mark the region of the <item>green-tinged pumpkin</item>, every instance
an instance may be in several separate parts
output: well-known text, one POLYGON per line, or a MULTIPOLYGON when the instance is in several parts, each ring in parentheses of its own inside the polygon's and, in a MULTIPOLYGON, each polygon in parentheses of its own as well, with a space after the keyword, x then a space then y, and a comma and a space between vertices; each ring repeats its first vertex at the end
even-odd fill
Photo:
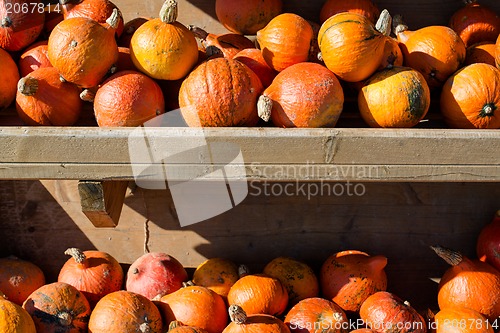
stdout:
POLYGON ((423 75, 414 69, 407 67, 394 67, 376 73, 370 78, 365 83, 358 95, 358 105, 361 115, 364 120, 370 127, 399 128, 407 128, 415 126, 426 116, 430 106, 430 91, 423 75))

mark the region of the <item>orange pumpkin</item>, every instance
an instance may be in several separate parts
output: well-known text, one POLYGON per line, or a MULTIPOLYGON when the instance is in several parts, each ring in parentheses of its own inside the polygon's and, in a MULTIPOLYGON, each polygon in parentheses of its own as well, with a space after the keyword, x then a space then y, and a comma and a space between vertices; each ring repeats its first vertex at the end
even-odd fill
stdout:
POLYGON ((43 7, 39 7, 37 2, 26 0, 12 0, 6 1, 0 1, 0 48, 9 51, 18 51, 26 47, 35 41, 43 30, 45 17, 43 7))
POLYGON ((231 305, 229 308, 229 315, 232 322, 224 329, 223 333, 290 333, 290 331, 286 325, 279 319, 271 315, 263 314, 249 314, 248 316, 243 308, 237 305, 231 305))
POLYGON ((163 296, 160 300, 159 306, 167 325, 176 320, 181 322, 185 325, 198 327, 205 330, 209 333, 221 333, 227 325, 228 320, 228 316, 225 303, 222 297, 210 289, 200 286, 186 286, 172 293, 163 296))
POLYGON ((45 284, 45 277, 43 271, 36 265, 28 261, 20 259, 14 256, 8 256, 10 257, 0 258, 0 290, 8 300, 19 305, 21 305, 32 292, 45 284))
POLYGON ((150 20, 141 25, 135 32, 130 43, 130 50, 133 63, 140 71, 155 79, 170 80, 175 80, 180 79, 186 76, 197 62, 198 58, 198 48, 196 40, 192 32, 182 24, 176 21, 178 12, 176 0, 166 0, 160 11, 160 18, 150 20))
POLYGON ((292 333, 314 333, 318 332, 339 333, 347 332, 349 326, 349 322, 347 316, 340 306, 333 302, 322 298, 308 298, 302 300, 290 309, 284 321, 292 333))
POLYGON ((263 273, 279 280, 287 290, 290 305, 294 305, 300 301, 307 298, 317 297, 319 293, 319 285, 318 280, 312 268, 305 263, 288 257, 279 257, 274 259, 265 266, 263 273))
POLYGON ((287 290, 278 279, 262 274, 249 274, 239 279, 231 288, 227 297, 229 305, 240 305, 247 314, 262 314, 279 315, 283 313, 287 306, 288 302, 288 297, 287 290))
POLYGON ((135 66, 132 61, 130 54, 130 49, 126 47, 118 47, 118 53, 119 51, 118 59, 116 63, 116 72, 120 71, 131 70, 137 70, 135 66))
POLYGON ((33 320, 27 311, 17 304, 4 298, 0 292, 0 331, 10 333, 37 333, 33 320))
POLYGON ((313 31, 311 26, 307 20, 296 14, 290 13, 285 13, 279 15, 274 18, 262 29, 257 32, 256 37, 264 58, 270 67, 279 72, 292 65, 298 63, 308 61, 313 35, 313 31))
POLYGON ((59 72, 64 80, 74 83, 84 88, 90 88, 98 85, 113 65, 118 60, 118 48, 114 36, 114 32, 117 26, 119 17, 116 9, 108 20, 109 26, 106 28, 96 21, 82 17, 77 17, 65 19, 55 27, 50 36, 48 42, 48 56, 51 63, 59 72))
POLYGON ((358 105, 361 115, 364 120, 370 127, 399 128, 407 128, 415 126, 426 116, 430 106, 430 90, 423 75, 419 72, 409 67, 394 67, 377 72, 365 82, 358 94, 358 105))
POLYGON ((378 68, 378 70, 382 70, 388 68, 402 66, 404 61, 403 56, 399 43, 396 39, 392 38, 387 38, 386 41, 387 41, 384 48, 384 52, 381 63, 378 68))
POLYGON ((215 11, 218 19, 226 29, 237 34, 248 35, 254 35, 259 30, 268 24, 271 20, 282 12, 282 0, 246 0, 242 1, 228 0, 215 0, 215 11))
POLYGON ((500 35, 499 35, 495 43, 495 63, 498 69, 499 67, 500 69, 500 35))
POLYGON ((500 271, 500 209, 495 215, 492 222, 484 226, 481 230, 477 239, 476 246, 476 252, 478 257, 483 261, 487 262, 500 271))
POLYGON ((67 283, 73 286, 83 293, 93 308, 99 299, 112 292, 120 290, 122 286, 124 278, 124 273, 118 261, 106 252, 98 251, 82 251, 76 248, 69 248, 64 253, 71 256, 62 267, 59 273, 58 281, 67 283))
POLYGON ((136 71, 121 71, 108 78, 97 91, 94 101, 94 110, 97 122, 100 127, 123 127, 128 126, 132 127, 141 125, 145 122, 165 112, 163 95, 159 86, 155 81, 143 74, 136 71))
POLYGON ((192 127, 201 127, 255 126, 258 121, 257 106, 257 98, 263 89, 260 80, 254 72, 237 60, 224 58, 214 58, 199 65, 182 83, 179 94, 179 103, 182 115, 187 124, 192 127))
POLYGON ((384 270, 387 263, 387 258, 379 255, 375 256, 371 256, 361 251, 351 250, 353 251, 342 251, 332 255, 322 264, 320 275, 320 283, 323 296, 339 305, 345 311, 359 311, 362 303, 371 295, 379 291, 385 291, 387 287, 387 277, 384 270))
POLYGON ((491 323, 488 322, 485 317, 476 311, 466 308, 459 307, 455 308, 446 308, 441 310, 435 314, 431 325, 435 328, 435 333, 493 333, 494 331, 491 323))
POLYGON ((19 80, 19 73, 18 68, 11 56, 8 52, 0 48, 0 71, 3 75, 3 78, 0 82, 0 109, 6 108, 11 105, 14 100, 16 96, 17 87, 17 83, 19 80))
POLYGON ((88 327, 90 332, 95 333, 126 332, 138 332, 161 333, 163 325, 160 312, 154 303, 144 296, 132 292, 121 290, 109 294, 105 296, 97 303, 90 316, 88 327))
POLYGON ((52 66, 48 58, 48 41, 41 41, 31 45, 28 49, 26 49, 20 57, 18 63, 20 74, 22 78, 27 75, 33 71, 39 68, 46 67, 52 67, 52 66))
POLYGON ((343 108, 344 96, 340 82, 332 72, 323 66, 315 63, 304 62, 293 65, 279 73, 269 87, 265 89, 259 100, 258 111, 261 118, 266 121, 271 119, 274 125, 281 127, 335 127, 343 108))
POLYGON ((230 289, 235 282, 239 279, 238 266, 230 260, 222 258, 210 258, 199 265, 193 273, 193 282, 195 285, 207 287, 225 299, 226 299, 230 289))
POLYGON ((349 12, 358 14, 362 15, 366 17, 374 24, 380 14, 380 10, 379 10, 372 0, 326 0, 323 5, 320 12, 320 22, 323 23, 329 18, 339 13, 344 12, 349 12))
POLYGON ((169 324, 167 333, 209 333, 205 330, 197 327, 191 326, 187 326, 178 321, 173 321, 169 324))
POLYGON ((117 43, 119 47, 124 47, 129 48, 130 46, 130 42, 134 33, 141 25, 150 20, 150 18, 144 17, 136 17, 126 23, 125 23, 122 34, 120 36, 117 43))
POLYGON ((49 333, 56 332, 79 333, 87 332, 89 318, 91 311, 90 305, 83 294, 74 287, 68 284, 61 282, 56 282, 42 286, 34 291, 24 302, 23 307, 32 317, 36 327, 37 333, 49 333))
POLYGON ((59 72, 54 67, 47 67, 37 69, 26 76, 19 80, 16 101, 16 109, 19 116, 27 125, 60 126, 69 126, 75 124, 79 118, 82 110, 82 102, 79 97, 80 89, 72 83, 68 82, 61 82, 59 72))
POLYGON ((395 33, 400 44, 404 59, 404 65, 412 68, 423 74, 430 88, 433 89, 440 88, 448 78, 460 67, 464 60, 466 55, 466 48, 464 43, 457 33, 450 28, 445 26, 427 26, 415 31, 410 31, 402 20, 401 16, 394 16, 395 33))
POLYGON ((471 309, 480 313, 490 320, 497 320, 500 315, 500 272, 489 264, 478 260, 472 260, 455 251, 438 246, 431 248, 444 260, 451 266, 442 276, 439 284, 438 295, 438 304, 440 309, 463 307, 471 309))
POLYGON ((249 67, 259 78, 264 88, 266 88, 270 85, 278 73, 270 67, 264 59, 261 51, 255 48, 249 48, 240 51, 232 58, 239 61, 249 67))
POLYGON ((465 67, 458 71, 447 80, 442 90, 440 100, 440 108, 446 122, 450 126, 454 128, 460 128, 495 129, 500 128, 500 111, 496 109, 500 106, 500 70, 490 65, 481 63, 477 63, 465 67))
POLYGON ((255 47, 254 43, 243 35, 231 33, 218 35, 206 32, 206 31, 196 26, 190 25, 188 28, 192 31, 195 37, 199 39, 208 57, 218 54, 228 58, 232 58, 241 50, 253 48, 255 47))
POLYGON ((408 302, 404 302, 397 296, 391 293, 384 291, 380 291, 373 294, 366 299, 361 306, 359 313, 360 317, 368 327, 380 333, 390 333, 396 331, 402 333, 425 333, 427 330, 426 321, 408 302))
POLYGON ((490 41, 495 41, 500 33, 500 18, 495 11, 488 7, 480 4, 475 0, 463 0, 465 6, 458 10, 451 16, 449 24, 452 29, 459 35, 467 47, 480 42, 490 41))
POLYGON ((466 66, 475 63, 485 63, 496 67, 495 58, 496 46, 494 42, 482 42, 469 46, 466 51, 466 57, 463 65, 466 66))

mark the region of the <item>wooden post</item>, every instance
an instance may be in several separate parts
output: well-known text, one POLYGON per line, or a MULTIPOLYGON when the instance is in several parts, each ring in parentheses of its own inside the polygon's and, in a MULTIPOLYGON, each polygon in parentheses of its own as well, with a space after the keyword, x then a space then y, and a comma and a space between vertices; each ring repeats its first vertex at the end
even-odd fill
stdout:
POLYGON ((128 181, 79 181, 78 187, 82 211, 96 227, 117 227, 123 205, 128 184, 128 181))

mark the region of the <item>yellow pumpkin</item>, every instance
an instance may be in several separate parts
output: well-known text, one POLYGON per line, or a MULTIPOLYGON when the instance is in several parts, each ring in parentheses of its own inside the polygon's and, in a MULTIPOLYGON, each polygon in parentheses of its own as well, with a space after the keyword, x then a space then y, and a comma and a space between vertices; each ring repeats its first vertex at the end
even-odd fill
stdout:
POLYGON ((31 317, 25 309, 18 305, 4 298, 0 292, 0 332, 15 333, 36 333, 35 325, 31 317))

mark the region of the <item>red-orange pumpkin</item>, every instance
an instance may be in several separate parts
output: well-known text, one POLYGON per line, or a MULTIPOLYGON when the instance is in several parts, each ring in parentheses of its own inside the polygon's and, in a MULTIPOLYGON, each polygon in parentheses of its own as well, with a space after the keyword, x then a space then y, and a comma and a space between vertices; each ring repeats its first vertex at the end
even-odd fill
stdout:
POLYGON ((45 284, 45 277, 43 271, 35 264, 25 260, 20 259, 14 256, 8 256, 10 257, 0 258, 0 290, 8 300, 19 305, 21 305, 32 292, 45 284))
POLYGON ((19 79, 19 73, 18 68, 11 56, 8 52, 0 48, 0 71, 3 75, 3 79, 0 82, 0 109, 5 108, 11 105, 14 100, 16 96, 17 87, 17 83, 19 79))
POLYGON ((147 298, 141 295, 132 292, 120 290, 109 294, 101 299, 91 313, 88 326, 89 332, 94 333, 127 332, 137 332, 158 333, 162 333, 163 324, 160 312, 155 304, 147 298))
POLYGON ((480 259, 487 262, 500 271, 500 211, 497 211, 493 221, 482 228, 477 240, 477 244, 476 249, 477 254, 480 259))
POLYGON ((0 3, 0 48, 9 51, 18 51, 26 47, 35 41, 42 31, 44 26, 45 14, 43 5, 29 0, 2 0, 0 3))
POLYGON ((247 35, 253 35, 269 23, 269 21, 282 12, 282 0, 246 0, 242 1, 228 0, 215 0, 215 10, 218 20, 230 31, 238 34, 247 35))
POLYGON ((141 125, 145 122, 165 112, 163 95, 159 86, 155 81, 143 74, 136 71, 121 71, 108 78, 97 91, 94 101, 94 110, 97 122, 100 127, 123 127, 128 126, 132 127, 141 125))
POLYGON ((250 68, 259 78, 264 88, 266 88, 270 85, 278 73, 270 67, 264 59, 261 51, 255 48, 249 48, 240 51, 232 58, 241 62, 250 68))
POLYGON ((218 294, 226 300, 230 289, 235 282, 239 279, 238 269, 238 265, 232 261, 224 258, 210 258, 199 265, 193 273, 193 283, 199 286, 203 286, 212 290, 218 294))
POLYGON ((232 322, 224 329, 223 333, 290 333, 290 331, 286 325, 279 319, 271 315, 263 314, 249 314, 248 316, 243 308, 237 305, 231 305, 229 308, 229 315, 232 322))
POLYGON ((485 317, 478 312, 467 308, 458 307, 456 308, 444 308, 434 315, 431 327, 436 328, 432 332, 439 333, 492 333, 494 332, 492 324, 487 321, 485 317))
POLYGON ((274 125, 280 127, 335 127, 343 108, 344 98, 343 90, 335 74, 325 67, 316 63, 305 62, 290 66, 278 74, 269 87, 265 89, 259 100, 258 108, 259 116, 266 121, 271 119, 274 125))
POLYGON ((219 54, 228 58, 232 58, 240 51, 246 49, 254 48, 255 46, 253 42, 243 35, 232 33, 222 34, 218 35, 210 33, 196 26, 191 25, 189 28, 200 41, 208 57, 219 54))
POLYGON ((26 49, 20 57, 18 64, 21 77, 23 77, 27 75, 33 71, 39 68, 48 67, 52 67, 52 66, 48 58, 48 41, 41 41, 31 45, 28 49, 26 49))
POLYGON ((68 82, 61 82, 59 72, 54 67, 47 67, 37 69, 26 76, 19 80, 18 89, 16 100, 16 109, 19 116, 27 125, 62 126, 69 126, 75 124, 79 118, 82 110, 82 102, 79 97, 80 89, 72 83, 68 82))
POLYGON ((320 12, 320 22, 322 23, 332 16, 339 13, 344 12, 349 12, 358 14, 362 15, 366 17, 374 24, 380 14, 380 11, 376 5, 372 0, 327 0, 323 5, 320 12))
POLYGON ((118 47, 119 54, 118 59, 116 63, 116 72, 120 71, 131 70, 137 70, 135 66, 132 61, 130 54, 130 49, 127 47, 118 47))
POLYGON ((482 42, 469 46, 466 51, 466 57, 463 65, 466 66, 475 63, 485 63, 496 67, 495 58, 496 46, 494 42, 482 42))
POLYGON ((124 274, 122 268, 116 259, 106 252, 98 251, 82 251, 76 248, 70 248, 65 251, 65 254, 69 255, 73 258, 68 259, 59 272, 58 281, 67 283, 73 286, 83 293, 93 308, 99 299, 112 292, 120 290, 122 286, 124 278, 124 274))
POLYGON ((371 295, 379 291, 385 291, 387 287, 387 277, 384 269, 387 264, 387 258, 380 255, 372 256, 360 251, 353 250, 351 251, 342 251, 332 255, 322 264, 320 275, 320 283, 322 292, 324 297, 333 301, 346 311, 359 311, 362 303, 371 295))
POLYGON ((130 42, 134 33, 141 25, 150 20, 150 18, 144 17, 136 17, 126 23, 125 23, 122 34, 120 36, 117 43, 119 47, 124 47, 129 48, 130 46, 130 42))
POLYGON ((79 333, 87 332, 89 318, 91 311, 90 305, 83 294, 74 287, 68 284, 61 282, 55 282, 43 286, 34 291, 24 302, 23 307, 32 317, 38 333, 51 333, 56 332, 79 333))

